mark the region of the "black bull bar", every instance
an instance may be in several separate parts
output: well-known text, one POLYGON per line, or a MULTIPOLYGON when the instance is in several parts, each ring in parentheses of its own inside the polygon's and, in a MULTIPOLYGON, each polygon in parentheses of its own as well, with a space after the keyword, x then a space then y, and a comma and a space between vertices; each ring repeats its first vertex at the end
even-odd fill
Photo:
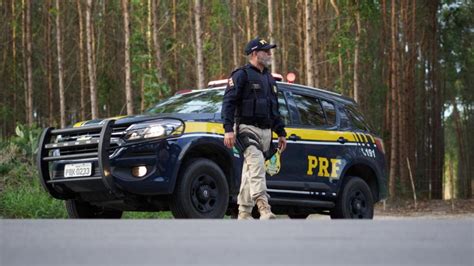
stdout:
POLYGON ((45 190, 53 197, 59 199, 67 199, 71 197, 66 194, 61 193, 54 189, 53 185, 56 181, 51 178, 49 170, 49 163, 54 161, 80 159, 97 159, 98 163, 100 176, 95 176, 99 179, 101 179, 105 187, 116 197, 120 197, 122 194, 115 184, 111 172, 109 154, 111 137, 115 120, 105 120, 102 125, 86 126, 75 128, 55 129, 51 127, 43 130, 39 140, 37 159, 37 164, 39 171, 40 182, 45 190), (90 134, 95 135, 99 134, 99 139, 92 139, 80 141, 79 140, 61 143, 51 143, 51 140, 59 135, 64 136, 77 136, 81 134, 88 135, 90 134), (57 149, 61 152, 62 149, 72 148, 78 148, 97 148, 97 151, 83 153, 62 155, 56 156, 50 155, 50 151, 57 149))

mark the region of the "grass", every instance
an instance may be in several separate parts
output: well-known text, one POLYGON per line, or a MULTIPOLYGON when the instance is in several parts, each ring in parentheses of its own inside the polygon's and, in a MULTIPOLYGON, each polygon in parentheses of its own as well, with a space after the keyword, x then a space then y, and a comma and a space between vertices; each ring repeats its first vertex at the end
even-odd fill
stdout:
MULTIPOLYGON (((48 194, 42 187, 40 183, 36 167, 29 158, 25 158, 15 145, 4 145, 0 147, 0 218, 21 219, 42 219, 67 218, 66 210, 64 205, 64 201, 55 199, 48 194)), ((125 212, 122 218, 129 219, 169 219, 173 218, 170 212, 125 212)))
MULTIPOLYGON (((3 189, 0 193, 0 218, 25 218, 32 219, 55 218, 67 218, 66 210, 64 205, 64 201, 52 198, 40 185, 36 170, 32 167, 24 164, 13 166, 10 172, 2 177, 3 189)), ((173 218, 170 212, 125 212, 123 218, 128 219, 169 219, 173 218)))

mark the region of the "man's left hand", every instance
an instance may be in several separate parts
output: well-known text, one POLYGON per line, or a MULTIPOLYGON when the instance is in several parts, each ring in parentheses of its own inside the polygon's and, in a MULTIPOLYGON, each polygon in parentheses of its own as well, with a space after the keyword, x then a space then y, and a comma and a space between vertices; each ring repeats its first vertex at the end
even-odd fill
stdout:
POLYGON ((286 138, 287 137, 281 136, 279 137, 278 138, 278 147, 280 151, 280 153, 284 153, 283 152, 286 148, 287 143, 286 138))

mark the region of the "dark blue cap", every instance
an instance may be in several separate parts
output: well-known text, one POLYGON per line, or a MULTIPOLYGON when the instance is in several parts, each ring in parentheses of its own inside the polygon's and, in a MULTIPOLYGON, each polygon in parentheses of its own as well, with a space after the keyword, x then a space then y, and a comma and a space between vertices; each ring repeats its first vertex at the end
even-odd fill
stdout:
POLYGON ((277 45, 268 43, 267 41, 258 37, 248 42, 245 48, 245 53, 248 55, 254 51, 263 50, 267 50, 272 49, 277 47, 277 45))

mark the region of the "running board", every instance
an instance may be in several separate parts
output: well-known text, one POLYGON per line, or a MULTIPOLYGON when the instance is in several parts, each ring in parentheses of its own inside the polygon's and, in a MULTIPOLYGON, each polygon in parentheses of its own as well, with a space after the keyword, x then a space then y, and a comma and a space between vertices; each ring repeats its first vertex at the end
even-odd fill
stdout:
POLYGON ((268 202, 272 205, 283 205, 288 206, 286 205, 295 206, 300 206, 318 208, 330 209, 334 208, 335 204, 336 203, 328 201, 310 200, 297 199, 277 198, 271 197, 268 202))

